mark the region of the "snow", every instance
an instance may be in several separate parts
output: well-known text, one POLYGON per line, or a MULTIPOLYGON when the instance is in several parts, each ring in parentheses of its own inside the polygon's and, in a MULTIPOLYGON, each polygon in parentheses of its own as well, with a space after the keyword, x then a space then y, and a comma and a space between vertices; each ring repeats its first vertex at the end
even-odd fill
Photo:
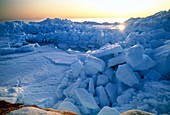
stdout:
POLYGON ((123 51, 122 47, 118 44, 115 44, 111 45, 109 44, 103 47, 98 50, 93 51, 90 53, 94 56, 99 58, 102 57, 110 55, 116 55, 122 52, 123 51))
POLYGON ((0 24, 0 99, 3 99, 13 103, 18 102, 26 105, 35 104, 41 107, 58 109, 59 108, 65 109, 76 112, 83 115, 90 114, 103 114, 103 111, 114 111, 123 112, 132 109, 138 109, 157 114, 169 114, 170 107, 169 103, 170 69, 170 25, 169 21, 170 11, 164 11, 145 18, 132 18, 124 22, 126 28, 122 31, 116 30, 115 26, 119 25, 119 23, 115 23, 111 29, 99 28, 95 27, 91 24, 71 22, 70 20, 52 19, 47 19, 40 22, 33 22, 25 23, 22 21, 7 22, 0 24))
POLYGON ((116 72, 116 77, 122 82, 127 85, 131 86, 139 84, 139 80, 137 78, 135 74, 129 65, 125 64, 121 65, 120 66, 119 64, 118 69, 116 72))
POLYGON ((123 92, 122 91, 122 95, 119 95, 116 100, 119 105, 122 105, 131 101, 131 98, 133 94, 135 91, 135 89, 131 88, 128 89, 123 92))
POLYGON ((79 88, 75 90, 75 93, 81 104, 85 107, 92 109, 96 109, 98 107, 95 101, 95 99, 94 99, 92 94, 88 93, 85 89, 81 88, 79 88))
POLYGON ((116 109, 121 112, 122 111, 133 109, 135 108, 140 110, 149 111, 152 113, 158 114, 163 112, 164 111, 165 113, 169 113, 170 108, 169 107, 169 96, 165 96, 169 94, 169 84, 170 82, 168 81, 157 82, 153 81, 154 82, 146 82, 143 87, 143 90, 133 92, 128 94, 133 95, 133 99, 132 96, 129 96, 129 98, 131 101, 126 103, 126 102, 121 106, 117 107, 116 109), (151 106, 154 106, 154 108, 149 107, 151 106))
POLYGON ((24 46, 19 47, 21 48, 16 49, 17 52, 30 52, 34 51, 34 47, 31 45, 26 45, 24 46))
POLYGON ((0 55, 2 55, 11 54, 16 52, 16 49, 14 48, 1 48, 0 51, 0 55))
MULTIPOLYGON (((0 78, 2 82, 0 82, 1 86, 22 88, 23 89, 23 93, 17 93, 16 102, 21 102, 27 104, 36 104, 42 107, 49 107, 52 105, 48 103, 54 102, 55 99, 53 99, 54 97, 56 88, 60 82, 59 80, 62 78, 62 73, 70 68, 68 66, 56 64, 56 65, 52 63, 47 59, 42 56, 52 54, 57 58, 56 54, 58 54, 58 51, 56 52, 53 47, 45 46, 40 46, 34 53, 30 52, 21 54, 17 54, 7 55, 1 56, 1 60, 7 60, 1 62, 1 71, 0 76, 5 76, 0 78)), ((63 57, 67 57, 66 55, 68 54, 64 53, 63 52, 63 57)), ((63 62, 64 62, 65 58, 62 60, 59 61, 63 62)), ((59 53, 62 54, 62 52, 59 53)))
POLYGON ((23 88, 15 87, 8 88, 6 87, 0 87, 0 98, 1 100, 5 100, 11 103, 15 103, 16 102, 18 97, 21 92, 22 94, 23 88))

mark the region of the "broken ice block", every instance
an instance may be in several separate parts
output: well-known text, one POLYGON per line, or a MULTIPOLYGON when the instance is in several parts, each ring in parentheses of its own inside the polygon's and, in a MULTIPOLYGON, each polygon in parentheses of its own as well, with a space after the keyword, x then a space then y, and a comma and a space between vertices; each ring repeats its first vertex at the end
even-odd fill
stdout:
POLYGON ((132 70, 130 66, 126 64, 122 64, 124 65, 119 65, 117 70, 116 73, 116 77, 122 82, 127 85, 132 86, 138 84, 139 84, 139 80, 137 78, 135 74, 132 70))

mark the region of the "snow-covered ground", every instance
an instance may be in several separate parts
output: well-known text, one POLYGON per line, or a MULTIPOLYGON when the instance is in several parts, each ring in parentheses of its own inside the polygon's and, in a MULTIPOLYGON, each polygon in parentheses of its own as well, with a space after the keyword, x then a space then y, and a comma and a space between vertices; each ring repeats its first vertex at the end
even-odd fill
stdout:
POLYGON ((69 20, 51 19, 47 19, 41 22, 33 22, 25 23, 22 21, 7 22, 0 24, 0 99, 6 100, 13 103, 18 102, 26 105, 35 104, 42 107, 67 110, 81 114, 86 115, 92 114, 93 115, 97 114, 101 115, 105 112, 112 114, 118 114, 127 110, 134 109, 143 110, 157 114, 170 114, 170 45, 170 11, 164 11, 145 18, 133 18, 128 20, 122 24, 116 23, 112 25, 100 25, 98 26, 90 24, 72 22, 69 20), (119 25, 123 25, 125 29, 119 27, 119 25))

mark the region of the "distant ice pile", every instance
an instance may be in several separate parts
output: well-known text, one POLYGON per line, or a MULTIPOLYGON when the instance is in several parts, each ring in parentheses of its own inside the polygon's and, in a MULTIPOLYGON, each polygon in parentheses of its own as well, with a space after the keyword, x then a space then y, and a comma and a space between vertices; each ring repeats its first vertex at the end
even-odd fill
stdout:
MULTIPOLYGON (((133 18, 128 20, 124 23, 126 27, 124 31, 108 29, 101 29, 93 27, 92 25, 72 22, 68 20, 52 19, 47 19, 41 22, 30 22, 27 24, 21 21, 7 22, 0 25, 0 31, 3 36, 10 36, 11 41, 10 41, 5 45, 1 45, 0 55, 4 55, 23 52, 34 52, 35 47, 42 47, 37 44, 52 43, 60 49, 74 54, 75 58, 73 64, 72 62, 69 69, 62 74, 64 74, 55 90, 54 98, 50 100, 49 104, 35 103, 44 107, 52 107, 56 109, 66 110, 85 115, 104 115, 105 113, 117 115, 127 110, 134 109, 143 110, 157 114, 161 114, 165 113, 170 114, 170 57, 170 11, 165 11, 154 14, 155 15, 144 18, 133 18), (79 50, 76 54, 74 50, 79 50), (67 50, 70 48, 73 50, 67 50)), ((52 58, 53 63, 56 61, 52 58)), ((6 43, 4 39, 2 43, 6 43)), ((24 93, 21 97, 24 98, 24 93)))

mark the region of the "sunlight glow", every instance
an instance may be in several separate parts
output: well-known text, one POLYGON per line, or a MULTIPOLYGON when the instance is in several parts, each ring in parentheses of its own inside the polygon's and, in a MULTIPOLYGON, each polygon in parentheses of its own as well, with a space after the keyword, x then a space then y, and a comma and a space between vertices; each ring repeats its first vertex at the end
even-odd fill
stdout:
POLYGON ((48 18, 46 17, 53 18, 57 17, 60 18, 122 18, 139 17, 143 17, 148 16, 160 11, 170 9, 170 0, 0 0, 0 19, 5 19, 12 18, 16 19, 31 18, 48 18))
POLYGON ((123 24, 121 24, 116 27, 121 31, 123 31, 125 29, 125 25, 123 24))

